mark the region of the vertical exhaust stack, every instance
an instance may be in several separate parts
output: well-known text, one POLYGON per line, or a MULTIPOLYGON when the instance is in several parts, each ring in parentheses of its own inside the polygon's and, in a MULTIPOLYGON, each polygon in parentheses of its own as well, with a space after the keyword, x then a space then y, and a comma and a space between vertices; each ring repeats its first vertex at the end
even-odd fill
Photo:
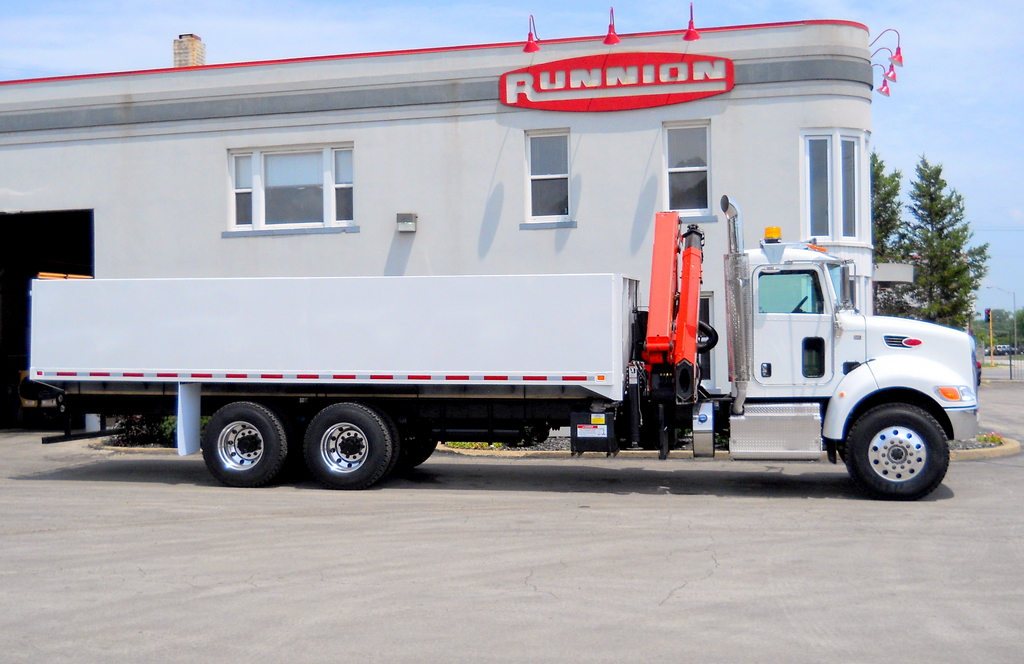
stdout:
POLYGON ((199 36, 194 34, 182 34, 173 42, 174 68, 180 68, 201 66, 205 65, 205 45, 199 36))
POLYGON ((752 305, 751 286, 749 282, 749 260, 744 252, 742 219, 740 209, 724 195, 721 200, 721 208, 728 219, 729 251, 725 257, 726 303, 730 379, 735 386, 735 399, 731 410, 734 415, 742 415, 751 373, 752 343, 752 305))

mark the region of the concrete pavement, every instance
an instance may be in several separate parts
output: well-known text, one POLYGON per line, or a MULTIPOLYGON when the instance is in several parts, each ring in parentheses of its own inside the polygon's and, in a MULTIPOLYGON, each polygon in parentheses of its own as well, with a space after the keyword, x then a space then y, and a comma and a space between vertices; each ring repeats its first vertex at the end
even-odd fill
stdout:
POLYGON ((19 662, 563 662, 1018 662, 1024 634, 1024 520, 1021 516, 1024 456, 953 464, 943 485, 926 500, 910 504, 864 501, 842 468, 825 464, 598 459, 564 460, 433 458, 413 475, 365 492, 330 492, 304 482, 258 490, 230 489, 214 484, 199 459, 98 452, 78 443, 42 447, 37 434, 2 433, 0 439, 0 661, 19 662))

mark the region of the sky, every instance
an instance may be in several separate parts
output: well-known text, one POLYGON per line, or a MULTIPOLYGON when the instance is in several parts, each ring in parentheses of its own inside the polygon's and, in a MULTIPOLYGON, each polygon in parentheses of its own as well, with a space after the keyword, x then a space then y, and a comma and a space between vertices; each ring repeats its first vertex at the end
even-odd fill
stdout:
MULTIPOLYGON (((874 38, 887 28, 898 29, 906 67, 898 70, 891 97, 874 96, 872 146, 889 167, 903 171, 906 192, 921 156, 943 165, 946 182, 964 196, 975 243, 990 243, 990 271, 977 295, 977 308, 1012 308, 1014 292, 1024 309, 1024 166, 1024 3, 1019 0, 979 0, 969 3, 946 0, 814 0, 770 2, 766 0, 697 0, 694 4, 696 28, 811 19, 847 19, 867 24, 874 38)), ((477 0, 473 2, 310 0, 153 0, 0 0, 0 80, 169 67, 172 59, 172 41, 180 33, 198 33, 207 47, 207 64, 454 45, 526 41, 528 15, 534 14, 540 40, 605 34, 609 5, 583 0, 477 0)), ((659 0, 630 0, 615 4, 616 28, 620 34, 686 28, 689 4, 659 0)), ((895 48, 896 36, 889 31, 875 45, 895 48)), ((884 51, 874 61, 883 62, 884 51)))

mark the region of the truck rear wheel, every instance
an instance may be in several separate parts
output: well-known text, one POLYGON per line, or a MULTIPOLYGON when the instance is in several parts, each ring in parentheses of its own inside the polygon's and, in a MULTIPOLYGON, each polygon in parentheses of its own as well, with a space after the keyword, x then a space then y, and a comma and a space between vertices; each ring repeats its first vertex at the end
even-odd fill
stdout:
POLYGON ((848 471, 859 487, 873 498, 892 500, 916 500, 929 494, 941 483, 948 469, 949 451, 945 433, 934 417, 921 408, 906 404, 888 404, 873 408, 862 415, 851 428, 845 444, 845 459, 848 471))
POLYGON ((438 445, 438 441, 425 437, 421 437, 413 439, 407 439, 403 441, 395 471, 397 473, 403 473, 417 467, 426 461, 434 452, 438 445))
POLYGON ((307 465, 316 479, 329 488, 338 489, 362 489, 370 486, 384 477, 391 470, 396 448, 392 435, 392 428, 385 416, 366 406, 354 403, 340 403, 325 407, 310 423, 305 434, 304 451, 307 465))
POLYGON ((274 413, 264 406, 250 402, 236 402, 227 405, 216 411, 206 426, 201 445, 204 460, 210 473, 223 484, 236 487, 257 487, 267 484, 276 478, 282 467, 287 454, 287 439, 282 422, 274 413))

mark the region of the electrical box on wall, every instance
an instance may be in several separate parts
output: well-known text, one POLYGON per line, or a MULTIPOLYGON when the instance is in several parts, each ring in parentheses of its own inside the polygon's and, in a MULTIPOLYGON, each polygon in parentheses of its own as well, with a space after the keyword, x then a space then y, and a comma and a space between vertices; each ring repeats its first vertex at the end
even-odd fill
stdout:
POLYGON ((418 214, 414 213, 397 213, 397 228, 398 232, 415 232, 417 229, 418 214))

